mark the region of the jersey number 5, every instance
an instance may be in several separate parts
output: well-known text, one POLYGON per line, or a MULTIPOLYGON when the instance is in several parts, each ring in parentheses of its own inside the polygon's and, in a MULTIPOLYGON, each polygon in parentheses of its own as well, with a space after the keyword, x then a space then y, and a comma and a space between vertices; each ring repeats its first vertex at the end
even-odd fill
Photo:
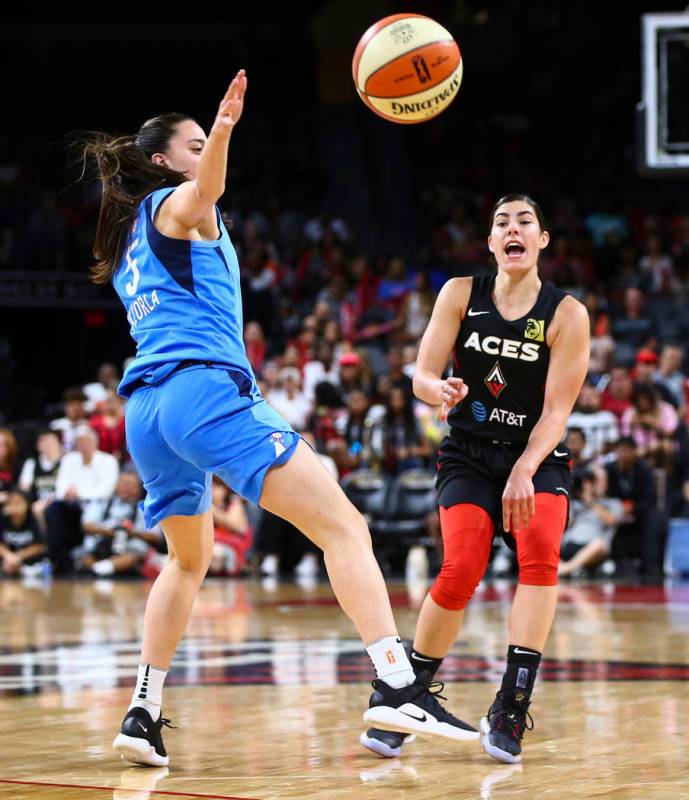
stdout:
POLYGON ((137 266, 138 258, 131 259, 131 253, 138 244, 138 237, 131 244, 126 253, 127 268, 126 266, 125 274, 130 271, 132 272, 132 280, 127 282, 125 285, 125 290, 129 296, 133 296, 137 290, 140 278, 140 273, 137 266))

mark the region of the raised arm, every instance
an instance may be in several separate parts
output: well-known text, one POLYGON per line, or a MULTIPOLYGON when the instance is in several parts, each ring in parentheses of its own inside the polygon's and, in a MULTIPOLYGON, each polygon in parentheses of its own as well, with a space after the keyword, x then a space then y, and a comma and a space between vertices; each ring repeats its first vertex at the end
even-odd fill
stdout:
POLYGON ((442 416, 446 417, 449 410, 456 405, 466 396, 468 389, 460 378, 454 377, 443 380, 442 375, 446 367, 458 334, 471 291, 472 278, 453 278, 446 282, 442 288, 435 303, 431 318, 420 343, 413 383, 413 389, 416 397, 431 405, 442 405, 442 416))
POLYGON ((213 208, 225 190, 229 140, 242 112, 247 80, 244 70, 239 70, 220 103, 216 117, 199 159, 197 174, 193 180, 186 181, 176 188, 160 209, 156 223, 164 233, 167 228, 180 228, 182 232, 196 229, 213 208))

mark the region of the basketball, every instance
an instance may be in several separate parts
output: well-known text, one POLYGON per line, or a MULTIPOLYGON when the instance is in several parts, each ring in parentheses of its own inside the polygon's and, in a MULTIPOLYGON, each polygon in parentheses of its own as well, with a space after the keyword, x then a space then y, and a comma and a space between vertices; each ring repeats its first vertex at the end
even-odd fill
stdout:
POLYGON ((433 19, 417 14, 395 14, 382 19, 370 27, 360 39, 353 56, 353 78, 357 92, 366 105, 379 116, 396 123, 411 124, 422 122, 437 116, 452 102, 461 84, 463 72, 463 63, 458 45, 448 31, 433 19))

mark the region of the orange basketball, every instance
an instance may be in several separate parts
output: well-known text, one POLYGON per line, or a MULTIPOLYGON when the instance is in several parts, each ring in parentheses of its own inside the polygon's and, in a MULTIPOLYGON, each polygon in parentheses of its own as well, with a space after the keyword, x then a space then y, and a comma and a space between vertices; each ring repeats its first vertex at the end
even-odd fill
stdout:
POLYGON ((459 48, 452 36, 443 26, 426 16, 415 14, 396 14, 382 19, 369 28, 360 39, 353 57, 353 77, 357 91, 364 102, 377 114, 391 121, 406 124, 422 122, 438 115, 451 103, 460 87, 463 73, 463 64, 459 48))

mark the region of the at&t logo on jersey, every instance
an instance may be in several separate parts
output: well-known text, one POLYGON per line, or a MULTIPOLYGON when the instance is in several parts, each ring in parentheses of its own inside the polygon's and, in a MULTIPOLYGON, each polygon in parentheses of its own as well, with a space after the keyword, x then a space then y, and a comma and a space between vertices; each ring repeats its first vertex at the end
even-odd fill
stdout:
POLYGON ((512 427, 523 427, 527 414, 519 414, 505 409, 497 408, 493 408, 489 413, 487 408, 481 401, 473 401, 470 407, 472 415, 475 421, 482 424, 488 420, 491 422, 495 422, 512 427))
POLYGON ((494 408, 491 413, 489 418, 491 422, 497 422, 501 424, 513 427, 523 427, 527 414, 518 414, 504 409, 494 408))
POLYGON ((482 338, 478 331, 473 331, 467 339, 463 347, 491 355, 531 362, 537 361, 539 357, 540 345, 536 341, 527 342, 490 335, 482 338))
POLYGON ((488 413, 487 409, 485 405, 479 401, 474 401, 470 406, 472 415, 476 421, 480 423, 484 423, 487 419, 488 413))

